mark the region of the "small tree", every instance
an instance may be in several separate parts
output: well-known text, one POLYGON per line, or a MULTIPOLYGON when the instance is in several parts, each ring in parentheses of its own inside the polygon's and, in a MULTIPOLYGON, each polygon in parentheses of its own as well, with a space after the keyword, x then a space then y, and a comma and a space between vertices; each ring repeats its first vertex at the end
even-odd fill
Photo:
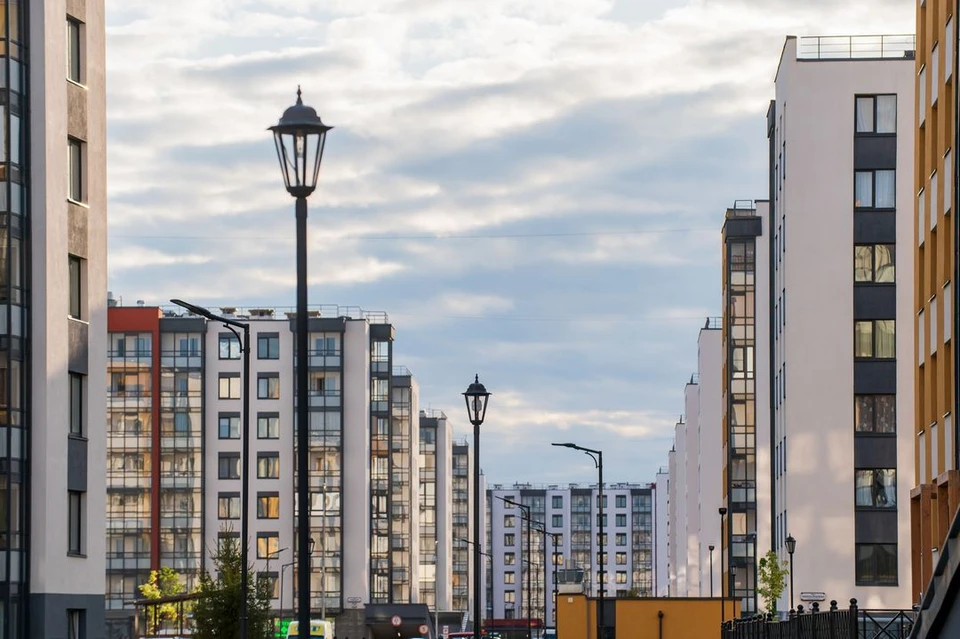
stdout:
MULTIPOLYGON (((144 599, 159 599, 184 593, 185 587, 179 574, 172 568, 168 566, 162 568, 158 571, 151 571, 149 579, 146 583, 140 585, 139 590, 144 599)), ((163 622, 175 623, 179 621, 180 611, 176 603, 164 603, 156 606, 155 614, 147 614, 147 625, 149 634, 156 634, 163 622)))
MULTIPOLYGON (((217 551, 213 557, 216 579, 205 570, 201 573, 198 591, 199 597, 193 608, 194 631, 192 636, 197 639, 234 639, 239 636, 241 597, 241 565, 239 541, 232 537, 223 537, 217 551)), ((252 580, 248 583, 247 614, 247 639, 271 639, 270 601, 267 580, 252 580)))
POLYGON ((759 559, 757 573, 757 583, 756 593, 765 601, 767 613, 777 614, 777 602, 785 589, 786 579, 789 574, 787 561, 779 559, 777 555, 773 550, 769 550, 764 557, 759 559))

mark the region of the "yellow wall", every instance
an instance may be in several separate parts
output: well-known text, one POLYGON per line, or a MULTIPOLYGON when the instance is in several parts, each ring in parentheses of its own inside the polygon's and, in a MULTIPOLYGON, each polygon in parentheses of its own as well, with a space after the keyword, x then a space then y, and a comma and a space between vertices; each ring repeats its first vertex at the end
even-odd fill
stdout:
MULTIPOLYGON (((616 603, 616 617, 617 637, 623 639, 720 639, 720 598, 617 598, 616 603), (663 634, 659 635, 659 623, 658 614, 663 611, 663 634)), ((571 595, 560 594, 559 599, 557 621, 558 639, 596 639, 596 598, 587 599, 583 594, 571 595)), ((739 615, 739 605, 725 599, 726 619, 739 615)))

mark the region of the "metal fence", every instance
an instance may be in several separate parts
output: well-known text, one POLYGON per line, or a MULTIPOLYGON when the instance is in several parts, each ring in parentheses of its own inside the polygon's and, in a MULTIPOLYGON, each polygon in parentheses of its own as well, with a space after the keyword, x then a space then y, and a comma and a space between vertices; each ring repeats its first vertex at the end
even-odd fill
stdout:
POLYGON ((783 619, 776 619, 771 615, 758 615, 726 622, 722 628, 722 639, 908 639, 915 620, 915 612, 900 610, 862 610, 858 608, 856 599, 851 599, 849 608, 839 609, 836 601, 831 601, 829 609, 821 611, 818 603, 814 603, 808 611, 800 606, 783 619))

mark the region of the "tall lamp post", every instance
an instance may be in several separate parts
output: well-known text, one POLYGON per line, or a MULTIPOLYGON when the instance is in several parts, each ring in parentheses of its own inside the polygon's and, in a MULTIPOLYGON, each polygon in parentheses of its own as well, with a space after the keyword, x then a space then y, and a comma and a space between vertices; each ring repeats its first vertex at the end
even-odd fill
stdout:
POLYGON ((310 542, 309 517, 310 506, 309 485, 309 454, 308 337, 307 299, 307 197, 315 191, 327 133, 332 127, 325 125, 314 109, 303 104, 299 86, 296 104, 286 109, 277 124, 268 128, 273 133, 278 158, 286 190, 296 199, 296 268, 297 274, 296 339, 297 489, 298 511, 297 559, 298 595, 299 605, 298 616, 300 633, 310 628, 310 557, 305 551, 310 542))
POLYGON ((602 451, 588 448, 567 442, 568 443, 552 443, 553 446, 564 447, 584 452, 592 458, 598 470, 599 535, 599 544, 600 549, 599 556, 600 560, 599 575, 599 589, 597 622, 598 628, 597 639, 606 639, 606 629, 604 616, 605 596, 605 567, 606 561, 604 525, 604 507, 602 451))
MULTIPOLYGON (((548 560, 546 539, 548 535, 552 538, 552 558, 556 553, 557 541, 561 534, 546 530, 546 525, 542 522, 533 522, 538 526, 539 530, 543 535, 544 569, 544 602, 546 602, 545 593, 545 587, 547 579, 547 562, 548 560)), ((553 581, 554 617, 556 614, 557 596, 558 592, 557 573, 557 563, 553 559, 553 581)), ((544 603, 544 624, 546 624, 546 603, 544 603)))
MULTIPOLYGON (((532 534, 531 525, 530 506, 519 503, 505 497, 495 496, 499 500, 507 504, 520 508, 523 514, 522 519, 526 521, 527 525, 527 537, 526 550, 524 552, 528 567, 528 576, 526 580, 526 594, 524 598, 526 606, 527 618, 527 639, 532 639, 531 613, 532 609, 531 588, 531 583, 533 579, 532 562, 531 539, 532 534)), ((523 564, 521 561, 520 568, 520 576, 521 582, 519 586, 520 591, 523 592, 523 564)), ((523 607, 521 601, 520 612, 522 615, 523 607)))
POLYGON ((717 510, 720 517, 720 558, 721 564, 720 568, 721 574, 721 586, 720 590, 721 596, 721 624, 725 623, 725 597, 724 578, 725 574, 724 569, 724 517, 726 516, 727 510, 725 507, 721 507, 717 510))
POLYGON ((473 617, 474 639, 480 639, 481 634, 480 611, 482 585, 480 576, 481 566, 481 536, 480 519, 482 510, 480 484, 480 427, 484 420, 490 394, 479 380, 478 375, 475 375, 475 380, 463 394, 466 404, 469 420, 474 428, 474 462, 473 475, 474 511, 473 515, 474 557, 473 568, 474 602, 473 617))
POLYGON ((249 431, 250 399, 250 329, 249 324, 215 314, 203 307, 192 304, 179 299, 170 299, 172 303, 209 320, 222 323, 234 335, 241 344, 242 360, 242 383, 241 451, 241 577, 240 590, 241 594, 239 639, 247 639, 249 570, 248 562, 249 542, 249 431))
POLYGON ((796 546, 796 540, 792 535, 788 535, 785 541, 787 551, 789 555, 790 573, 790 607, 792 611, 794 608, 794 568, 793 559, 796 546))
MULTIPOLYGON (((297 561, 286 563, 281 566, 280 583, 280 613, 282 618, 284 614, 284 590, 283 586, 284 582, 284 576, 286 569, 297 564, 297 561)), ((315 542, 311 537, 310 544, 310 555, 312 556, 314 550, 315 542)))
POLYGON ((715 549, 715 545, 710 545, 708 546, 710 554, 709 563, 710 585, 710 597, 713 598, 713 553, 715 549))

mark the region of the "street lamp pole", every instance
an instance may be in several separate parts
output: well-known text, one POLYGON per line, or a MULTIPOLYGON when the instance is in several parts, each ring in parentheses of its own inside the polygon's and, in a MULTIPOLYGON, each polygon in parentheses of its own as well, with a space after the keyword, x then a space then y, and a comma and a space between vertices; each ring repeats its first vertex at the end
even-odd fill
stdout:
POLYGON ((724 518, 728 510, 724 507, 720 507, 718 511, 720 518, 720 537, 721 583, 720 593, 721 595, 721 624, 725 623, 725 597, 724 578, 725 574, 724 569, 724 518))
POLYGON ((709 567, 710 581, 710 597, 713 598, 713 554, 715 547, 713 544, 708 546, 710 553, 709 567))
POLYGON ((298 617, 301 636, 309 632, 311 615, 310 602, 310 557, 305 551, 310 542, 309 449, 308 342, 307 294, 307 198, 315 190, 327 134, 332 127, 325 125, 314 109, 303 104, 299 86, 296 104, 286 109, 277 124, 268 128, 273 134, 286 191, 296 199, 296 272, 297 279, 296 332, 297 498, 298 505, 297 522, 298 596, 299 604, 298 617))
MULTIPOLYGON (((532 520, 530 514, 530 506, 519 503, 507 498, 499 496, 494 497, 507 504, 520 508, 523 513, 521 518, 527 522, 527 536, 526 551, 524 553, 528 568, 528 575, 526 580, 523 579, 523 562, 520 563, 520 579, 519 590, 523 592, 524 582, 526 582, 526 595, 522 598, 525 600, 527 616, 527 639, 532 639, 531 612, 532 607, 531 590, 531 584, 533 577, 532 563, 531 538, 532 534, 531 527, 532 520)), ((522 614, 524 601, 522 601, 519 607, 519 613, 522 614)))
POLYGON ((170 299, 172 303, 209 320, 222 323, 237 339, 242 345, 242 382, 241 453, 241 577, 240 591, 241 593, 239 639, 247 639, 249 571, 248 559, 249 545, 249 461, 250 369, 250 329, 249 324, 214 314, 206 308, 189 303, 179 299, 170 299), (242 337, 238 331, 242 332, 242 337))
POLYGON ((792 535, 788 535, 785 541, 790 561, 790 607, 792 611, 794 608, 794 565, 793 560, 796 547, 796 540, 792 535))
POLYGON ((596 639, 606 639, 606 629, 604 616, 605 598, 605 569, 606 559, 604 526, 604 507, 602 451, 588 448, 567 442, 568 443, 553 443, 552 446, 564 447, 580 451, 585 453, 592 458, 598 470, 599 534, 599 541, 598 545, 600 549, 599 556, 600 561, 599 574, 599 590, 597 620, 598 630, 596 639))
POLYGON ((480 427, 484 420, 490 394, 479 381, 478 375, 475 375, 475 380, 463 394, 466 404, 469 419, 474 428, 474 452, 473 485, 474 505, 473 521, 474 549, 473 576, 474 596, 473 619, 474 639, 480 639, 481 633, 481 626, 480 619, 482 586, 480 577, 481 567, 481 533, 480 520, 482 509, 480 485, 480 427))
MULTIPOLYGON (((547 530, 545 522, 534 522, 538 527, 543 536, 543 544, 544 566, 543 570, 544 596, 544 626, 548 617, 546 607, 546 596, 547 568, 548 557, 546 540, 548 535, 552 538, 552 551, 551 558, 556 554, 558 533, 554 533, 547 530)), ((555 559, 553 562, 553 607, 554 618, 556 614, 557 596, 557 565, 555 559)))

